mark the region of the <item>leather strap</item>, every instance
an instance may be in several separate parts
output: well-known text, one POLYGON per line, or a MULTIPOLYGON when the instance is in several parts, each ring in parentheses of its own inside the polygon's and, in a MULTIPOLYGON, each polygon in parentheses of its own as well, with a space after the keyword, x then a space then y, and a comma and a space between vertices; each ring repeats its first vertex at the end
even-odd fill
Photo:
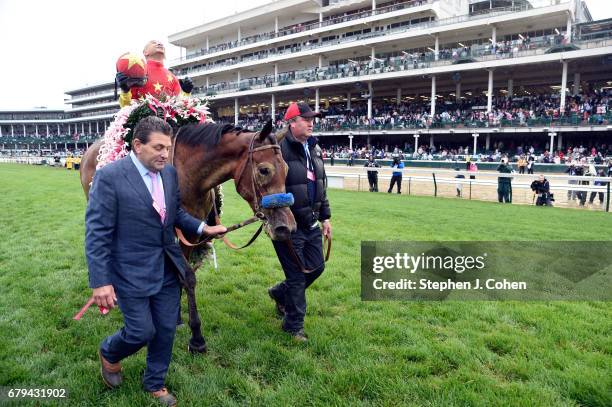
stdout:
MULTIPOLYGON (((309 274, 315 270, 306 269, 296 252, 291 239, 287 240, 287 245, 292 256, 295 262, 300 269, 302 273, 309 274)), ((332 243, 332 239, 328 236, 324 236, 324 241, 323 245, 327 247, 326 253, 324 259, 325 262, 327 262, 330 256, 332 243)))

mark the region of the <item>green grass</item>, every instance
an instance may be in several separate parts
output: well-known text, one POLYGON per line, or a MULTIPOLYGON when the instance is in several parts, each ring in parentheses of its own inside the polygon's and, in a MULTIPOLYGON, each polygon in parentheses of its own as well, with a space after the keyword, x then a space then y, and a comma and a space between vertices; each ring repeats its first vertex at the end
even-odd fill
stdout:
MULTIPOLYGON (((501 205, 492 203, 331 190, 329 194, 332 207, 335 240, 332 257, 323 276, 308 291, 309 306, 305 329, 311 338, 308 345, 296 345, 281 331, 265 289, 280 279, 282 274, 269 241, 263 237, 245 251, 231 252, 217 244, 220 269, 204 268, 199 273, 198 303, 209 348, 208 355, 193 356, 186 351, 189 329, 178 330, 167 384, 183 406, 254 405, 284 405, 545 406, 612 406, 612 305, 600 302, 361 302, 360 297, 360 240, 593 240, 610 239, 611 214, 567 209, 501 205)), ((153 405, 141 388, 141 375, 145 365, 144 350, 124 361, 125 385, 114 391, 106 390, 100 380, 96 352, 100 339, 122 326, 118 311, 103 318, 92 308, 79 323, 70 319, 90 295, 83 247, 85 202, 76 171, 0 164, 0 386, 66 388, 70 394, 66 405, 93 406, 153 405)), ((225 224, 245 219, 250 211, 228 183, 226 190, 225 224)), ((233 241, 245 242, 252 229, 234 233, 233 241)))

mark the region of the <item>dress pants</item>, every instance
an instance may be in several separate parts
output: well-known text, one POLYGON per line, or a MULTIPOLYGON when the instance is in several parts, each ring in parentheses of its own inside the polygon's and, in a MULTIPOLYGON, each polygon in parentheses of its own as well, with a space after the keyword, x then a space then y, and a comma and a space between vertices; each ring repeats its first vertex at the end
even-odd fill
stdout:
POLYGON ((116 363, 140 350, 145 345, 148 349, 143 382, 145 391, 156 391, 164 387, 164 383, 170 362, 180 303, 180 283, 170 259, 166 258, 164 279, 161 290, 152 296, 144 297, 117 296, 119 308, 122 312, 124 320, 124 327, 102 341, 100 349, 102 356, 111 363, 116 363))
POLYGON ((287 243, 272 241, 285 275, 286 279, 272 288, 272 294, 279 302, 285 306, 285 315, 282 327, 286 332, 296 332, 303 329, 306 310, 306 299, 305 290, 322 274, 325 265, 323 257, 322 238, 321 228, 317 226, 312 229, 299 228, 291 234, 291 239, 297 255, 306 269, 314 271, 308 274, 303 273, 296 263, 287 243))

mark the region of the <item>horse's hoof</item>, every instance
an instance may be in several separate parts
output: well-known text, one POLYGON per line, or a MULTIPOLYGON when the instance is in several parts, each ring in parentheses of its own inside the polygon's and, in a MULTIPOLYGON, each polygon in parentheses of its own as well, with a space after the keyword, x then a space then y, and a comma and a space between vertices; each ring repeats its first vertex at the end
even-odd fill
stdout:
POLYGON ((190 342, 188 345, 188 351, 193 354, 200 353, 207 353, 207 347, 205 342, 202 343, 197 345, 190 342))

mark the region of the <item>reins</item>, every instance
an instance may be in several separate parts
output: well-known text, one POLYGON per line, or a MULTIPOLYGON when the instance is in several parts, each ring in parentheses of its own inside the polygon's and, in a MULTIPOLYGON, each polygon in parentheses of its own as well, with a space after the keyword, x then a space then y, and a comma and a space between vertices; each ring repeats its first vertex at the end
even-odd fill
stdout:
MULTIPOLYGON (((267 219, 261 209, 259 198, 262 196, 255 178, 255 166, 251 164, 252 172, 252 180, 251 184, 254 202, 252 202, 255 212, 254 216, 236 224, 227 227, 227 230, 222 239, 225 245, 232 249, 237 250, 245 248, 251 245, 257 238, 267 223, 267 219), (228 233, 258 221, 262 222, 253 235, 246 244, 239 246, 232 243, 227 237, 228 233)), ((280 151, 279 145, 267 145, 254 148, 255 137, 259 134, 255 132, 250 141, 247 159, 240 169, 238 177, 236 179, 236 184, 239 185, 247 167, 253 160, 253 153, 272 148, 280 151)), ((211 241, 214 236, 207 236, 196 243, 192 243, 187 240, 180 229, 175 228, 176 234, 179 240, 184 246, 192 248, 201 246, 211 241)), ((222 224, 221 223, 216 203, 216 198, 214 188, 209 191, 212 197, 213 211, 216 225, 222 224)), ((178 132, 171 149, 170 163, 173 165, 174 155, 178 132)))
MULTIPOLYGON (((256 167, 252 165, 254 153, 272 148, 275 149, 275 154, 280 154, 280 147, 278 144, 266 145, 254 148, 255 137, 259 134, 255 132, 249 144, 248 156, 238 172, 238 177, 236 177, 236 184, 240 185, 241 180, 245 173, 247 167, 251 164, 251 173, 252 179, 250 185, 252 189, 253 202, 251 202, 255 210, 255 215, 239 223, 229 226, 222 239, 225 245, 231 249, 238 250, 248 247, 258 238, 267 222, 266 217, 263 212, 260 204, 260 200, 263 196, 256 181, 256 167), (261 224, 246 244, 239 246, 235 245, 228 239, 226 234, 261 220, 261 224)), ((176 233, 179 240, 184 246, 192 248, 201 246, 211 241, 214 236, 207 236, 196 243, 192 243, 187 240, 180 229, 175 228, 176 233)), ((314 271, 306 268, 297 254, 290 238, 288 239, 287 245, 295 262, 304 274, 308 274, 314 271)), ((212 196, 213 211, 216 225, 221 224, 217 206, 215 193, 213 188, 210 192, 212 196)), ((326 246, 325 263, 329 260, 332 244, 332 240, 329 236, 325 235, 323 245, 326 246)), ((173 164, 174 154, 178 132, 171 149, 170 163, 173 164)))

